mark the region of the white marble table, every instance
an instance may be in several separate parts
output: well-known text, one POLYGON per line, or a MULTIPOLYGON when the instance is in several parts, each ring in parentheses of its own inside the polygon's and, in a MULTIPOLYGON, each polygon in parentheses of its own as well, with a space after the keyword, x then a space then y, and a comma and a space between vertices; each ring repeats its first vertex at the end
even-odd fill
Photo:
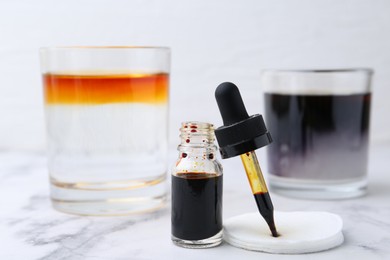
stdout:
MULTIPOLYGON (((364 197, 350 200, 330 201, 295 200, 272 194, 275 209, 284 211, 309 210, 331 211, 343 217, 345 241, 343 245, 335 249, 318 253, 303 255, 273 255, 236 249, 227 244, 211 249, 193 250, 176 247, 170 242, 170 215, 169 208, 157 213, 140 217, 84 217, 69 215, 57 212, 51 208, 49 198, 45 154, 38 154, 7 151, 0 151, 0 260, 17 259, 167 259, 327 259, 390 259, 390 145, 374 146, 370 154, 369 187, 369 194, 364 197)), ((224 218, 247 212, 256 211, 256 207, 239 160, 234 158, 224 161, 224 218)))

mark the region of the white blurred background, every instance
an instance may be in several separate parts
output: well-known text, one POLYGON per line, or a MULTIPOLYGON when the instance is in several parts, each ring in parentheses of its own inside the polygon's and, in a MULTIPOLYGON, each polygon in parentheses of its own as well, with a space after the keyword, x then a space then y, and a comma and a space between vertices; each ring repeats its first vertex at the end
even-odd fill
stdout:
POLYGON ((222 124, 214 98, 214 88, 223 81, 234 81, 240 87, 250 115, 263 111, 260 71, 266 68, 319 68, 370 67, 375 70, 373 85, 373 104, 371 116, 371 139, 373 143, 390 142, 390 8, 390 1, 382 0, 278 0, 274 1, 256 0, 218 0, 210 1, 148 0, 68 0, 64 1, 42 0, 0 0, 0 150, 44 151, 45 147, 45 135, 42 92, 38 53, 38 48, 44 46, 87 45, 161 45, 172 47, 171 97, 170 112, 170 141, 172 149, 178 142, 178 129, 181 121, 194 120, 214 122, 218 126, 222 124))

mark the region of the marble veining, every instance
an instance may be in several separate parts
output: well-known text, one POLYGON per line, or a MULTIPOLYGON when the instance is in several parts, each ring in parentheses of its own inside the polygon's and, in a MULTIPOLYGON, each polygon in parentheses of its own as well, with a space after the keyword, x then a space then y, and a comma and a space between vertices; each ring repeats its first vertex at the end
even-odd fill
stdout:
MULTIPOLYGON (((170 240, 170 214, 169 205, 163 210, 151 214, 121 217, 85 217, 66 214, 53 210, 50 204, 45 155, 40 153, 22 153, 3 150, 0 154, 0 259, 39 259, 43 260, 60 259, 107 259, 240 259, 348 259, 390 259, 390 180, 387 159, 390 152, 390 146, 379 146, 372 150, 369 176, 370 183, 368 195, 360 198, 337 201, 296 200, 272 194, 275 208, 280 211, 311 210, 329 211, 340 215, 344 222, 343 232, 345 237, 344 244, 335 249, 318 253, 301 255, 274 255, 237 249, 225 243, 219 247, 203 250, 192 250, 175 247, 170 240)), ((236 175, 242 165, 234 160, 225 163, 224 212, 224 219, 238 214, 256 211, 256 207, 246 182, 245 175, 236 175)))

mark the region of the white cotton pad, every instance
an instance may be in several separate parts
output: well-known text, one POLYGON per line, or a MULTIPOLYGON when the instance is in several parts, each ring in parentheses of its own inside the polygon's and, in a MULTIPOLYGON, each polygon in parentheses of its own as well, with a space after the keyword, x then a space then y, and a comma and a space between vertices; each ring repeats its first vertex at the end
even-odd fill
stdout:
POLYGON ((279 212, 275 211, 274 216, 276 227, 280 236, 276 238, 271 236, 270 230, 262 217, 258 212, 254 213, 249 213, 233 217, 224 222, 224 240, 233 246, 248 250, 259 251, 278 254, 297 254, 317 252, 333 248, 343 243, 344 239, 342 232, 342 219, 337 215, 326 212, 279 212))

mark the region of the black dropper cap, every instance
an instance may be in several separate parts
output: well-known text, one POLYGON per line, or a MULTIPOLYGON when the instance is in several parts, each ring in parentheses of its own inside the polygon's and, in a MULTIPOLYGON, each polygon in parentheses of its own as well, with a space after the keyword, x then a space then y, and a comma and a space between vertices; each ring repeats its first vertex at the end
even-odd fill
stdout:
POLYGON ((216 99, 223 121, 224 125, 215 130, 215 134, 220 148, 220 152, 223 159, 229 158, 249 152, 270 144, 273 141, 270 134, 267 130, 262 115, 258 114, 249 116, 247 112, 239 91, 239 90, 235 84, 228 82, 224 82, 217 87, 215 94, 216 99))

